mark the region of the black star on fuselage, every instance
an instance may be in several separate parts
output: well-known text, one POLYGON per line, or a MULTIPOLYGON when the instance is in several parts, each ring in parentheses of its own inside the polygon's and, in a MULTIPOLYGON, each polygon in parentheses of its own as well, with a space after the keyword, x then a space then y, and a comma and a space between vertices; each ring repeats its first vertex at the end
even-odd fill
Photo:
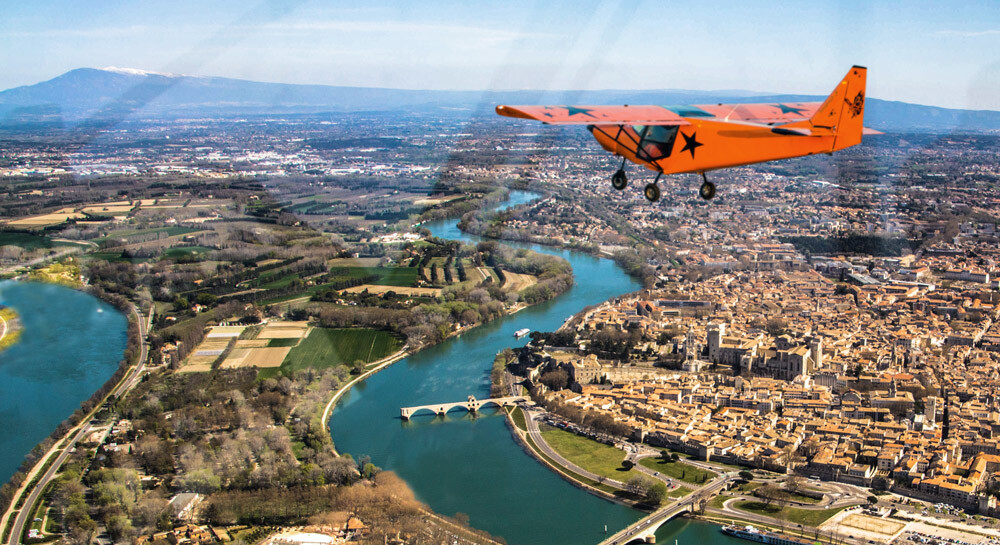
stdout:
POLYGON ((805 109, 796 107, 788 106, 784 104, 777 104, 776 107, 780 109, 782 114, 789 113, 797 114, 801 114, 805 109))
POLYGON ((577 107, 571 106, 565 106, 568 112, 568 116, 572 116, 578 114, 584 114, 593 117, 590 113, 591 109, 577 107))
POLYGON ((681 131, 681 135, 685 141, 684 145, 680 151, 682 153, 685 151, 690 151, 692 159, 694 158, 696 149, 704 144, 699 142, 696 139, 696 131, 689 136, 681 131))

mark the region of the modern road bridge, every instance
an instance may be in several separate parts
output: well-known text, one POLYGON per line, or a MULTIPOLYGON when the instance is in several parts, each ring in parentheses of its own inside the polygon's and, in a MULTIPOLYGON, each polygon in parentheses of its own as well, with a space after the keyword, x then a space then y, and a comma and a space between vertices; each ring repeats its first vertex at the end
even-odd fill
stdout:
POLYGON ((724 474, 716 477, 713 481, 690 494, 686 497, 672 503, 650 514, 604 540, 598 545, 622 545, 636 543, 655 543, 655 533, 662 525, 678 515, 686 511, 694 510, 699 503, 707 500, 721 492, 732 478, 732 474, 724 474))
POLYGON ((480 408, 490 405, 501 407, 509 405, 513 405, 519 402, 526 401, 528 398, 524 396, 514 396, 477 400, 474 396, 470 395, 466 401, 409 407, 401 407, 400 412, 402 419, 407 420, 416 413, 425 410, 437 415, 442 416, 453 409, 460 408, 472 413, 476 413, 480 408))

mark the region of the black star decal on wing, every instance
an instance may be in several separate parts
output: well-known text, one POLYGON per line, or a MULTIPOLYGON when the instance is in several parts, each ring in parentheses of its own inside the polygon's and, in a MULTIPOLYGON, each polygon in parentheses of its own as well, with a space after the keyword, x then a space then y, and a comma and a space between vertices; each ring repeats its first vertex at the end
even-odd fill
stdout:
POLYGON ((681 135, 685 141, 684 145, 680 151, 682 153, 685 151, 690 151, 692 159, 694 158, 696 148, 704 145, 696 140, 696 132, 689 136, 681 131, 681 135))
POLYGON ((592 109, 583 108, 572 106, 565 106, 568 112, 568 116, 572 116, 578 114, 584 114, 593 117, 590 113, 592 109))
POLYGON ((794 107, 783 104, 777 104, 776 107, 780 109, 782 114, 789 113, 797 114, 801 114, 804 110, 803 108, 794 107))

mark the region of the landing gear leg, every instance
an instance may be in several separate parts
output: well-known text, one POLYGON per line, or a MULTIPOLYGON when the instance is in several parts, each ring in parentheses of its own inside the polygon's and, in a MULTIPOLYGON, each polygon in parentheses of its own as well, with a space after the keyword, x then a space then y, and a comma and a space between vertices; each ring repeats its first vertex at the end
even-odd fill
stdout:
POLYGON ((616 171, 612 177, 612 185, 615 189, 620 191, 625 189, 627 185, 628 181, 624 168, 625 158, 623 158, 620 168, 616 171))
POLYGON ((701 172, 704 181, 699 190, 699 195, 705 200, 711 200, 715 196, 716 192, 716 188, 715 184, 707 180, 704 172, 701 172))
POLYGON ((647 184, 644 189, 644 195, 647 200, 651 202, 656 202, 660 197, 660 190, 657 184, 659 179, 663 172, 657 174, 657 178, 651 183, 647 184))

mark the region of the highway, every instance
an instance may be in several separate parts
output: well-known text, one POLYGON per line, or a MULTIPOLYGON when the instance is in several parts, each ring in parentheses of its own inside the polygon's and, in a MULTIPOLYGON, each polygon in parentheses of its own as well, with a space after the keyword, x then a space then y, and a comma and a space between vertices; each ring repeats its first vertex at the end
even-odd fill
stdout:
MULTIPOLYGON (((24 484, 15 496, 10 507, 0 522, 0 533, 5 528, 11 512, 43 464, 56 452, 60 450, 59 445, 65 443, 58 456, 31 491, 14 521, 8 542, 11 545, 19 544, 25 528, 31 524, 34 509, 43 491, 73 451, 77 443, 92 431, 90 421, 93 415, 101 407, 98 405, 72 429, 66 435, 71 437, 67 443, 65 437, 58 441, 37 463, 25 479, 24 484)), ((134 305, 130 305, 131 311, 136 317, 139 329, 141 351, 138 362, 111 392, 109 396, 121 396, 133 389, 142 377, 148 356, 147 332, 151 326, 153 317, 153 308, 145 321, 134 305)))

